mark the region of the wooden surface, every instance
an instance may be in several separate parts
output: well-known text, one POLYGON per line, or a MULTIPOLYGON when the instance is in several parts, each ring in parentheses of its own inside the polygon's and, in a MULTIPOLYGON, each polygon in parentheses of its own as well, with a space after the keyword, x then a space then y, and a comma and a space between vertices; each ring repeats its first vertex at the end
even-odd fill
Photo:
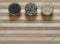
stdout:
MULTIPOLYGON (((15 16, 17 17, 11 16, 7 13, 0 13, 0 44, 60 44, 60 13, 55 13, 51 16, 46 17, 48 16, 42 16, 41 13, 37 14, 37 16, 29 18, 31 17, 28 16, 27 18, 23 12, 21 15, 22 16, 15 16), (16 26, 15 24, 16 22, 16 26), (33 26, 32 24, 33 22, 33 26), (22 24, 22 28, 21 26, 22 24)), ((15 1, 19 2, 21 6, 23 10, 25 4, 28 3, 25 1, 27 1, 31 2, 29 0, 0 0, 1 3, 0 4, 1 7, 0 8, 3 9, 7 9, 9 4, 11 3, 9 2, 15 2, 15 1), (18 1, 22 1, 20 2, 18 1)), ((60 0, 31 0, 32 1, 38 1, 39 3, 38 4, 43 1, 45 2, 46 1, 51 1, 54 5, 54 9, 60 9, 60 4, 54 4, 56 3, 60 3, 59 1, 60 1, 60 0)), ((38 9, 42 7, 40 6, 41 4, 38 6, 38 9)))
POLYGON ((60 0, 0 0, 0 2, 20 2, 18 1, 22 2, 29 1, 29 2, 34 1, 39 1, 37 2, 42 1, 47 1, 56 2, 60 2, 60 0))

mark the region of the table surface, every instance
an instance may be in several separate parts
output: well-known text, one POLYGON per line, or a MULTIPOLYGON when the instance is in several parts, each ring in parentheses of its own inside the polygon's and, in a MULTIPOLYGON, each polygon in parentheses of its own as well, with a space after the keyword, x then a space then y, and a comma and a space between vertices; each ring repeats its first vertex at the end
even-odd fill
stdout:
POLYGON ((18 1, 22 2, 29 1, 29 2, 34 1, 39 1, 37 2, 41 1, 39 2, 44 1, 45 2, 46 1, 55 2, 59 2, 60 0, 0 0, 0 2, 9 2, 7 1, 11 2, 9 1, 14 2, 20 2, 18 1))
MULTIPOLYGON (((23 10, 25 6, 23 6, 27 3, 32 1, 36 3, 41 4, 40 2, 47 2, 45 1, 53 3, 54 7, 55 10, 56 8, 55 12, 57 12, 52 14, 54 15, 50 16, 44 16, 40 14, 42 13, 36 14, 38 15, 33 17, 25 16, 25 14, 23 13, 19 16, 12 16, 7 13, 0 13, 0 43, 3 44, 21 44, 19 43, 24 44, 38 44, 36 43, 41 44, 60 44, 60 0, 0 0, 0 9, 1 7, 0 12, 7 10, 5 9, 7 9, 9 4, 13 2, 18 2, 21 6, 23 10), (2 8, 2 11, 1 10, 2 8)), ((38 6, 38 9, 42 7, 40 6, 38 6)))

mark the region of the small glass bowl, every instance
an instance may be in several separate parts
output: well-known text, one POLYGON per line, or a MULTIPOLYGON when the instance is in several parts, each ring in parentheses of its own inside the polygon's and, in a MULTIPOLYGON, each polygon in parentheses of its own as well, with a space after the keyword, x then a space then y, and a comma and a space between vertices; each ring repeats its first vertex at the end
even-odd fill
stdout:
POLYGON ((43 2, 41 5, 41 13, 45 15, 49 15, 53 13, 54 9, 54 7, 52 3, 48 2, 43 2))

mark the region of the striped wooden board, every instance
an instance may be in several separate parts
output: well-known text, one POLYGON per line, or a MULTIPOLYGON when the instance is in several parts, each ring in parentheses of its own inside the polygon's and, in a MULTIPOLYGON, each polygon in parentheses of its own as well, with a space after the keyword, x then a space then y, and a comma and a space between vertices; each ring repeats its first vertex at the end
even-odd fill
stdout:
POLYGON ((41 8, 40 10, 42 1, 45 1, 43 2, 48 1, 50 1, 48 0, 32 0, 36 2, 33 2, 37 5, 38 9, 38 11, 36 12, 38 12, 37 16, 33 17, 29 17, 28 15, 28 17, 24 15, 26 14, 23 13, 25 13, 24 9, 25 5, 29 2, 26 2, 30 0, 24 0, 24 3, 23 0, 16 0, 18 4, 19 3, 21 6, 21 10, 22 8, 21 12, 22 12, 20 16, 15 16, 17 17, 11 16, 8 14, 8 9, 6 9, 10 6, 8 5, 12 3, 16 1, 14 0, 9 0, 11 1, 7 0, 0 0, 0 44, 60 44, 60 1, 59 3, 60 0, 50 0, 51 1, 51 2, 54 6, 54 12, 52 16, 47 16, 49 17, 43 16, 41 14, 41 8), (19 2, 20 1, 22 2, 19 2))

